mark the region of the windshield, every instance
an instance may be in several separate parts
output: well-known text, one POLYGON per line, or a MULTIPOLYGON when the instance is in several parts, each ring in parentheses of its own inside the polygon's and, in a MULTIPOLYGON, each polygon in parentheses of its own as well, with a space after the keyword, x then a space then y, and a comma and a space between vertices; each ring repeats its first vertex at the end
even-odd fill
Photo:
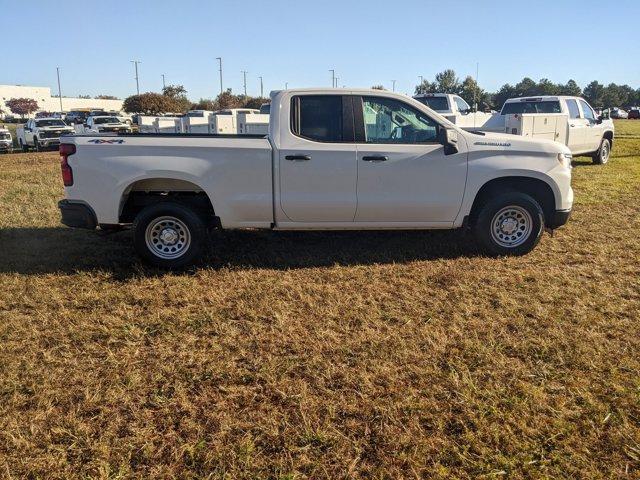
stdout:
POLYGON ((191 111, 187 113, 188 118, 189 117, 196 118, 200 117, 200 118, 204 117, 204 112, 200 111, 191 111))
POLYGON ((37 128, 38 127, 58 126, 63 127, 67 126, 62 120, 52 119, 48 119, 46 120, 36 120, 35 124, 37 128))
POLYGON ((426 105, 433 110, 438 111, 448 111, 449 109, 448 102, 446 97, 420 97, 416 99, 426 105))
POLYGON ((0 132, 0 139, 5 140, 9 140, 11 137, 9 132, 0 132))
POLYGON ((550 101, 522 101, 505 103, 501 111, 501 115, 511 114, 534 113, 561 113, 560 103, 556 100, 550 101))
POLYGON ((114 117, 105 117, 103 118, 96 118, 94 121, 95 124, 116 123, 120 123, 119 122, 118 118, 114 117))

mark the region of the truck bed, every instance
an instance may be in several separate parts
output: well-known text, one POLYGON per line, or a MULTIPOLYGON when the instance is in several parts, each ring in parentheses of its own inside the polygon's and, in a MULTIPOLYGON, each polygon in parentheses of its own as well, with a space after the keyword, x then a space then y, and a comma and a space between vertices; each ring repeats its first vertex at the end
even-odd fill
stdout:
POLYGON ((66 187, 66 197, 71 201, 78 199, 92 206, 99 224, 120 223, 120 215, 123 203, 132 191, 161 191, 165 188, 162 179, 166 178, 172 189, 198 190, 206 192, 215 208, 215 214, 230 228, 261 225, 269 226, 273 220, 272 201, 272 148, 268 138, 262 135, 191 134, 156 133, 152 134, 88 134, 64 136, 61 143, 73 143, 77 152, 67 158, 73 171, 74 185, 66 187))

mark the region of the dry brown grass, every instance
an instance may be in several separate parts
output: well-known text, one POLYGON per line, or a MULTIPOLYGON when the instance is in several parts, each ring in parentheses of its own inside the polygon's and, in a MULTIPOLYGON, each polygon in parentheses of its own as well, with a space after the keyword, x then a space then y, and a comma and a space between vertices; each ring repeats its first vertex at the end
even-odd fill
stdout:
POLYGON ((62 196, 56 154, 19 154, 0 159, 0 477, 11 478, 312 478, 637 478, 640 474, 640 204, 640 122, 618 122, 620 135, 611 164, 597 168, 578 158, 574 183, 577 199, 573 219, 526 257, 497 259, 480 257, 471 242, 454 233, 300 233, 230 232, 218 236, 204 265, 183 275, 143 268, 134 258, 128 232, 104 237, 59 226, 55 201, 62 196))

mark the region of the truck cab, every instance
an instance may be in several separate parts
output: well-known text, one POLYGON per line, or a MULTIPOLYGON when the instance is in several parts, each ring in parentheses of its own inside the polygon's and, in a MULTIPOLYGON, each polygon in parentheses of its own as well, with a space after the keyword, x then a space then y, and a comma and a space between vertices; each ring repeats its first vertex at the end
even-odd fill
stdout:
POLYGON ((105 132, 126 133, 130 133, 132 130, 130 126, 115 116, 89 116, 86 121, 85 131, 99 133, 105 132))
POLYGON ((538 96, 536 97, 512 98, 507 100, 502 107, 500 114, 504 120, 505 133, 528 136, 535 138, 550 138, 549 135, 553 135, 553 139, 567 145, 574 156, 581 155, 592 156, 594 163, 603 164, 608 162, 613 143, 614 127, 612 120, 596 114, 594 110, 584 98, 572 96, 538 96))
POLYGON ((482 127, 492 116, 490 113, 478 112, 473 111, 473 109, 464 99, 459 96, 454 94, 436 93, 424 93, 412 97, 446 118, 451 122, 465 129, 477 129, 482 127))

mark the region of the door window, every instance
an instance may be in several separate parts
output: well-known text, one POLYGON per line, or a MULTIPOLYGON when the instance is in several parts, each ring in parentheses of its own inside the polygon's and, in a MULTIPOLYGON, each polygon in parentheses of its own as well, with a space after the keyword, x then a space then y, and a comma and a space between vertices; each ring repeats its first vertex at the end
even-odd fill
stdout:
POLYGON ((454 95, 454 99, 457 105, 458 109, 461 113, 467 113, 471 111, 471 107, 469 106, 465 100, 460 97, 454 95))
POLYGON ((343 97, 339 95, 307 95, 294 97, 292 103, 291 129, 294 134, 307 139, 322 142, 340 142, 344 141, 343 130, 343 97))
POLYGON ((436 142, 438 135, 438 124, 432 119, 410 106, 400 101, 394 99, 381 97, 363 97, 363 112, 366 143, 405 144, 436 142))
POLYGON ((580 117, 579 109, 578 108, 577 101, 573 99, 567 99, 566 102, 568 107, 569 113, 570 118, 575 119, 580 117))
POLYGON ((584 117, 585 118, 592 121, 595 121, 595 116, 593 111, 589 105, 583 100, 579 100, 583 111, 584 117))

